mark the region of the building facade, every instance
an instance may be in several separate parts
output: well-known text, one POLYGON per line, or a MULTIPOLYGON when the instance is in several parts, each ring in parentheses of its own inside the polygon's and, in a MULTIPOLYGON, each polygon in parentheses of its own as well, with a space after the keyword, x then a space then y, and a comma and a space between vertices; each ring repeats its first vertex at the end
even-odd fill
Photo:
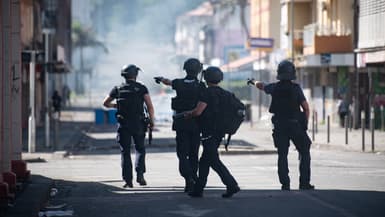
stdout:
POLYGON ((352 102, 352 96, 354 80, 354 54, 353 50, 354 46, 353 40, 354 34, 354 0, 296 0, 294 1, 281 1, 281 13, 282 17, 281 26, 281 48, 285 51, 287 59, 292 59, 295 63, 297 67, 298 81, 302 86, 314 113, 320 121, 325 121, 329 115, 333 122, 338 122, 338 106, 341 101, 345 101, 352 102))
POLYGON ((380 122, 384 117, 383 109, 385 105, 385 21, 385 1, 364 0, 357 1, 357 16, 358 37, 356 49, 356 63, 357 69, 356 84, 359 88, 355 96, 357 103, 356 108, 357 112, 356 116, 358 117, 360 111, 364 111, 366 120, 366 125, 369 126, 369 121, 372 111, 375 118, 375 127, 378 128, 383 127, 383 123, 380 122))
MULTIPOLYGON (((70 0, 61 1, 25 0, 5 0, 0 2, 0 117, 0 173, 10 171, 11 163, 12 160, 20 160, 22 151, 27 149, 27 141, 22 138, 26 138, 28 133, 28 122, 31 111, 35 111, 36 125, 43 126, 43 114, 49 110, 44 103, 46 90, 44 77, 48 75, 48 71, 55 73, 66 71, 64 66, 69 64, 71 44, 71 39, 70 18, 70 0), (48 23, 57 29, 57 35, 52 35, 49 46, 49 54, 51 57, 49 64, 45 64, 44 57, 44 47, 43 26, 48 23), (30 79, 30 72, 31 52, 36 52, 35 77, 30 79), (30 90, 31 83, 36 84, 32 94, 30 90), (34 104, 30 104, 30 96, 34 96, 34 104), (60 11, 52 11, 53 8, 60 8, 60 11)), ((63 81, 62 77, 57 74, 51 74, 48 87, 51 92, 55 88, 59 88, 63 81)), ((49 91, 48 96, 52 93, 49 91)))
POLYGON ((0 2, 0 103, 0 174, 10 171, 11 160, 16 160, 21 158, 22 144, 21 108, 22 100, 21 69, 20 18, 20 1, 14 0, 5 0, 0 2))

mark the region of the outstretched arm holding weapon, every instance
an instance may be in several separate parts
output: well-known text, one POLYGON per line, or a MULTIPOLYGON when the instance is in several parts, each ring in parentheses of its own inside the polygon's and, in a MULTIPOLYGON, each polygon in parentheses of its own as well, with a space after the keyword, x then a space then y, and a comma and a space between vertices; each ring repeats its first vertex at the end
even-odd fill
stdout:
POLYGON ((256 80, 253 78, 248 78, 247 81, 247 85, 251 85, 256 87, 261 90, 264 90, 265 83, 261 81, 256 80))
POLYGON ((165 78, 161 76, 157 76, 159 77, 154 77, 155 82, 159 84, 162 83, 168 86, 171 86, 172 82, 170 79, 165 78))

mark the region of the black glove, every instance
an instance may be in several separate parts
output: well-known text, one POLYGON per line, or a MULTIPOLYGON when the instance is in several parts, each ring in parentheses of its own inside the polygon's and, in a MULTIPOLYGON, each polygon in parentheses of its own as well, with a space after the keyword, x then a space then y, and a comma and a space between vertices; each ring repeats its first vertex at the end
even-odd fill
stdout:
POLYGON ((177 120, 185 119, 186 113, 185 112, 181 112, 181 113, 174 114, 172 117, 174 121, 177 120))
POLYGON ((156 83, 160 84, 163 79, 163 77, 159 76, 158 77, 154 77, 156 83))
POLYGON ((247 85, 253 85, 254 86, 255 85, 255 81, 254 78, 248 78, 247 81, 247 85))

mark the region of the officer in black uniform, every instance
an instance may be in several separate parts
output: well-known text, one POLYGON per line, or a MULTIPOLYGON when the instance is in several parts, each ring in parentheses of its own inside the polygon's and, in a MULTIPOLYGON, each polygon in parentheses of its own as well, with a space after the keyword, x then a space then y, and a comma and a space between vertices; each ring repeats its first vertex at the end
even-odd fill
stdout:
POLYGON ((269 112, 273 114, 272 121, 274 127, 272 137, 273 135, 274 144, 278 151, 278 173, 280 182, 282 185, 281 190, 290 190, 290 182, 287 156, 291 139, 300 155, 300 183, 299 188, 302 190, 310 190, 314 189, 314 186, 310 184, 310 149, 311 141, 306 131, 309 114, 309 106, 301 88, 298 84, 291 82, 296 79, 295 73, 296 72, 294 64, 289 61, 285 60, 279 63, 277 73, 277 78, 279 81, 275 83, 266 84, 260 81, 248 80, 248 84, 255 85, 258 89, 263 90, 268 94, 272 95, 272 99, 269 112))
MULTIPOLYGON (((185 180, 185 187, 184 191, 187 192, 191 191, 194 184, 197 179, 198 163, 198 155, 200 140, 200 131, 195 119, 175 119, 173 123, 173 128, 176 132, 176 144, 177 142, 176 150, 179 161, 179 171, 181 175, 185 180)), ((190 58, 185 61, 183 67, 187 74, 185 78, 171 80, 161 77, 156 77, 154 78, 157 83, 161 82, 166 85, 171 86, 176 92, 176 97, 172 99, 172 109, 177 113, 179 113, 191 110, 196 107, 200 94, 205 88, 205 84, 199 81, 197 77, 202 69, 202 64, 198 59, 190 58)))
POLYGON ((136 82, 139 69, 136 65, 127 65, 122 68, 121 72, 121 76, 125 78, 125 83, 112 89, 109 94, 104 100, 103 105, 108 108, 117 108, 117 114, 116 116, 118 121, 117 140, 121 148, 121 156, 122 176, 125 183, 124 187, 133 187, 132 178, 133 178, 131 157, 130 153, 131 143, 131 139, 133 138, 137 155, 136 156, 135 168, 137 175, 136 181, 142 186, 147 184, 144 178, 144 174, 146 170, 145 163, 145 155, 146 153, 144 144, 146 128, 153 127, 154 114, 154 110, 148 90, 143 84, 136 82), (145 123, 144 114, 144 103, 146 104, 150 118, 149 123, 145 123))
POLYGON ((203 197, 203 190, 206 185, 210 167, 215 170, 227 188, 226 192, 221 196, 225 198, 231 197, 240 190, 238 184, 230 172, 222 162, 219 157, 218 148, 225 135, 221 129, 220 122, 222 119, 220 110, 223 109, 220 105, 220 97, 230 97, 232 94, 217 85, 223 80, 223 72, 217 67, 209 67, 203 72, 204 78, 209 87, 205 89, 200 98, 197 106, 194 110, 190 111, 185 114, 186 118, 200 116, 199 119, 200 125, 202 132, 202 136, 203 152, 199 162, 199 176, 193 191, 188 194, 192 197, 203 197))

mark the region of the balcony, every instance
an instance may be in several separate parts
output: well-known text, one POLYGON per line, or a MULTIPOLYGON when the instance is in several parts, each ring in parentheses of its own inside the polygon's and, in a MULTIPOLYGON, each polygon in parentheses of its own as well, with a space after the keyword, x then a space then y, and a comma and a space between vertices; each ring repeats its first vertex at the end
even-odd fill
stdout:
POLYGON ((348 53, 353 52, 353 46, 350 29, 345 27, 341 25, 333 27, 327 26, 322 26, 314 23, 304 27, 304 32, 303 34, 304 42, 303 54, 308 55, 326 53, 348 53))

